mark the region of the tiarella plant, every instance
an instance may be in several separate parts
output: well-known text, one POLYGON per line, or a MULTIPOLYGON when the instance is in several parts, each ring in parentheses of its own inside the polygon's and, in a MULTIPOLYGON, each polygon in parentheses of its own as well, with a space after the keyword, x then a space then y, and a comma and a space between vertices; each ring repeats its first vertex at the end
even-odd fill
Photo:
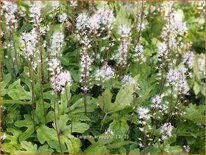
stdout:
POLYGON ((204 53, 205 49, 204 2, 148 2, 143 0, 134 2, 80 1, 36 1, 32 2, 24 1, 2 1, 0 14, 2 18, 1 23, 2 62, 1 95, 4 101, 1 105, 2 115, 2 127, 0 133, 0 138, 2 143, 1 152, 13 154, 78 154, 82 153, 89 154, 146 154, 156 154, 205 153, 204 146, 205 127, 204 123, 205 75, 205 60, 204 53))

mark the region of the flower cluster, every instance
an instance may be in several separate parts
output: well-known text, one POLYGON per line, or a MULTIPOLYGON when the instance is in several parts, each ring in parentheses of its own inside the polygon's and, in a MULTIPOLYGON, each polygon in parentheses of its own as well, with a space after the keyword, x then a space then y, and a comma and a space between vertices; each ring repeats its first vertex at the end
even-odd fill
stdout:
POLYGON ((96 71, 95 76, 97 81, 103 81, 103 82, 108 80, 112 78, 114 78, 115 74, 113 69, 107 64, 105 63, 101 68, 96 71))
POLYGON ((65 89, 66 85, 71 85, 72 79, 69 71, 66 71, 62 69, 60 61, 57 58, 61 56, 61 49, 63 44, 64 38, 64 36, 62 32, 54 32, 51 39, 51 45, 48 51, 51 57, 51 58, 48 62, 48 69, 50 72, 51 76, 50 81, 51 79, 51 84, 54 91, 58 92, 62 92, 65 89))
POLYGON ((128 26, 124 25, 121 25, 119 28, 118 34, 121 36, 121 41, 117 51, 115 55, 114 54, 114 58, 117 60, 117 64, 122 67, 125 67, 127 63, 128 55, 129 48, 130 42, 130 30, 131 30, 128 26))
POLYGON ((110 32, 109 30, 111 29, 113 21, 114 21, 114 16, 112 11, 108 9, 106 8, 108 7, 102 7, 104 8, 99 7, 91 16, 87 15, 89 14, 85 12, 80 13, 77 18, 76 21, 76 26, 77 34, 83 36, 87 34, 94 34, 99 36, 104 32, 110 32))
POLYGON ((133 57, 135 62, 139 62, 142 63, 146 61, 146 57, 144 55, 143 50, 144 52, 143 46, 144 45, 142 45, 138 43, 137 43, 135 47, 133 57))
POLYGON ((190 150, 190 146, 188 145, 183 145, 183 149, 187 154, 190 150))
POLYGON ((160 131, 162 135, 161 137, 161 141, 162 139, 163 141, 171 137, 172 135, 173 125, 172 127, 171 123, 167 123, 163 124, 160 128, 160 131))
POLYGON ((87 54, 87 49, 83 49, 82 53, 81 54, 81 59, 80 63, 81 67, 80 73, 81 71, 81 77, 80 81, 83 85, 83 88, 81 88, 85 91, 89 90, 88 89, 89 80, 89 76, 90 74, 92 61, 88 53, 87 54))
POLYGON ((55 75, 51 77, 51 81, 52 87, 55 91, 60 92, 64 91, 64 90, 67 85, 70 86, 72 81, 71 76, 69 71, 63 71, 58 74, 55 74, 55 75))
POLYGON ((3 3, 2 8, 5 13, 4 15, 6 23, 8 29, 12 29, 16 27, 17 21, 17 20, 15 16, 15 12, 16 14, 18 10, 17 4, 9 1, 3 1, 3 3))
POLYGON ((150 117, 151 117, 149 113, 151 111, 147 108, 145 107, 142 107, 138 108, 137 112, 139 116, 139 119, 143 120, 142 121, 142 123, 140 124, 146 125, 146 121, 150 119, 150 117))
POLYGON ((171 85, 173 88, 173 93, 176 92, 179 94, 186 94, 188 92, 189 88, 186 78, 185 72, 186 74, 187 70, 184 66, 181 66, 175 69, 170 69, 166 76, 166 79, 169 85, 171 85))
POLYGON ((136 82, 134 78, 129 75, 124 75, 121 82, 122 82, 122 86, 124 86, 128 84, 136 84, 136 82))
POLYGON ((25 33, 23 32, 20 37, 20 41, 22 45, 23 49, 22 53, 21 53, 27 60, 32 62, 32 67, 35 71, 37 65, 38 55, 38 51, 36 45, 37 47, 38 37, 36 30, 34 28, 29 32, 25 33))
POLYGON ((30 6, 29 11, 30 12, 29 17, 31 18, 31 22, 35 25, 40 23, 42 21, 41 16, 41 10, 43 7, 43 6, 42 2, 38 1, 35 1, 37 2, 33 2, 30 6))
POLYGON ((54 32, 51 38, 51 45, 48 51, 50 52, 51 56, 61 56, 61 52, 60 52, 63 45, 64 35, 62 32, 54 32))
POLYGON ((59 22, 63 23, 67 21, 67 15, 68 14, 64 13, 62 14, 61 14, 57 17, 59 17, 59 22))
POLYGON ((185 54, 184 54, 182 59, 183 63, 187 64, 189 68, 192 68, 194 56, 193 52, 190 51, 188 52, 185 54))
MULTIPOLYGON (((159 96, 161 95, 157 95, 151 99, 151 104, 152 102, 151 107, 152 108, 153 108, 160 111, 161 114, 166 114, 168 111, 168 105, 169 103, 167 101, 163 102, 162 97, 163 99, 163 95, 159 96)), ((154 112, 153 115, 154 116, 156 117, 156 112, 154 112)))

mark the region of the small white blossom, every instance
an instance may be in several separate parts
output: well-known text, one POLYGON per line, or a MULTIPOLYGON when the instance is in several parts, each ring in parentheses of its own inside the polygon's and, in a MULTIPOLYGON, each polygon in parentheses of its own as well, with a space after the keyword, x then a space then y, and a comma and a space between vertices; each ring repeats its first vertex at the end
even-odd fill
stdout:
POLYGON ((59 55, 60 57, 61 53, 60 52, 63 45, 64 38, 64 34, 61 32, 54 32, 53 36, 52 34, 51 46, 49 50, 51 54, 51 56, 57 56, 59 55))
POLYGON ((61 66, 60 61, 56 58, 51 59, 48 63, 48 69, 51 73, 51 75, 53 75, 60 74, 61 70, 61 66))
POLYGON ((100 80, 105 81, 106 81, 112 78, 114 78, 115 72, 114 74, 114 70, 107 64, 104 64, 101 68, 96 71, 95 76, 97 81, 102 81, 100 80))
POLYGON ((122 86, 124 86, 128 84, 128 83, 135 84, 136 84, 136 81, 133 79, 135 78, 133 78, 129 75, 124 75, 123 79, 122 80, 122 86))
POLYGON ((30 6, 29 11, 30 12, 29 17, 31 18, 31 22, 35 24, 38 24, 42 21, 41 16, 41 12, 42 6, 43 8, 42 2, 38 1, 33 2, 30 6))
POLYGON ((189 87, 187 82, 185 74, 187 71, 187 69, 183 66, 181 66, 176 69, 170 69, 166 76, 167 82, 171 85, 173 86, 173 92, 176 92, 185 94, 189 91, 189 87))
POLYGON ((119 47, 115 56, 114 56, 116 60, 117 58, 117 63, 119 66, 123 66, 123 67, 127 64, 127 60, 129 47, 129 40, 125 39, 124 38, 121 42, 120 46, 119 47))
POLYGON ((172 127, 171 123, 166 123, 164 124, 160 127, 160 131, 162 135, 162 139, 163 141, 167 139, 172 136, 173 125, 172 127))
POLYGON ((67 21, 67 15, 68 14, 65 13, 61 14, 57 17, 59 17, 59 22, 61 22, 62 23, 67 21))
POLYGON ((183 149, 187 154, 190 150, 190 146, 188 145, 183 145, 183 149))
POLYGON ((80 67, 81 65, 80 71, 81 77, 80 81, 83 85, 83 88, 81 88, 85 91, 89 90, 88 89, 89 79, 91 77, 89 77, 91 69, 91 66, 92 60, 87 52, 87 51, 86 47, 85 50, 84 48, 81 54, 80 67))
POLYGON ((160 104, 162 100, 161 96, 157 95, 156 96, 152 98, 152 103, 156 104, 160 104))
POLYGON ((73 7, 77 7, 78 5, 77 1, 73 0, 70 1, 70 6, 73 7))
POLYGON ((145 62, 146 60, 146 58, 143 53, 144 50, 142 45, 138 43, 139 44, 136 44, 134 51, 134 55, 133 55, 135 63, 136 62, 145 62))
POLYGON ((139 107, 141 108, 138 108, 137 112, 139 116, 139 119, 141 119, 145 121, 150 119, 150 113, 149 115, 150 110, 148 108, 144 107, 139 107))
POLYGON ((122 37, 124 38, 125 37, 129 37, 130 35, 131 28, 125 25, 121 25, 119 28, 118 34, 122 37))
POLYGON ((184 54, 182 59, 184 64, 185 62, 191 69, 192 67, 194 56, 193 52, 189 51, 191 52, 186 52, 188 53, 184 54))
POLYGON ((59 92, 63 91, 66 85, 69 85, 70 86, 72 81, 71 76, 69 72, 70 71, 64 71, 51 77, 51 81, 52 87, 54 90, 59 92))

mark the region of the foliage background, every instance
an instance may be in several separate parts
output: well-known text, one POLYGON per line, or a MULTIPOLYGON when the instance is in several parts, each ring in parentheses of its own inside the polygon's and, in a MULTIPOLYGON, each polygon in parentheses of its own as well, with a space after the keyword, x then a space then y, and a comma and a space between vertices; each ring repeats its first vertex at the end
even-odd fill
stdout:
MULTIPOLYGON (((52 34, 56 31, 60 31, 65 34, 64 45, 61 50, 62 56, 60 58, 63 68, 70 71, 73 81, 71 87, 66 87, 64 91, 57 96, 60 101, 58 108, 58 126, 60 134, 61 145, 60 146, 54 123, 54 107, 55 97, 52 93, 51 83, 47 82, 48 77, 46 64, 44 65, 43 72, 44 76, 43 81, 43 98, 45 105, 43 110, 41 100, 41 95, 39 89, 38 71, 34 73, 36 104, 34 111, 35 125, 33 121, 32 114, 31 100, 32 96, 30 78, 28 75, 29 70, 29 66, 24 57, 20 54, 23 49, 20 40, 20 35, 24 32, 28 32, 32 30, 33 25, 29 21, 28 3, 24 2, 15 2, 20 10, 26 16, 18 16, 18 27, 9 35, 10 31, 7 27, 3 15, 1 27, 3 32, 1 39, 2 41, 2 79, 1 84, 3 101, 2 110, 3 121, 1 134, 2 142, 2 153, 34 154, 43 153, 47 154, 64 152, 65 153, 166 153, 185 153, 182 145, 189 145, 191 149, 189 153, 204 153, 205 138, 204 111, 204 102, 205 98, 204 89, 204 83, 205 79, 203 71, 198 63, 199 59, 203 59, 205 50, 205 22, 203 14, 204 3, 200 2, 190 2, 186 3, 176 2, 173 5, 174 9, 183 16, 188 28, 188 33, 184 38, 184 42, 192 42, 191 52, 192 50, 195 58, 190 71, 194 78, 188 78, 189 90, 188 94, 184 94, 184 102, 178 107, 180 112, 186 112, 182 115, 173 116, 169 119, 172 123, 174 127, 172 136, 164 142, 157 141, 161 135, 159 127, 167 121, 168 115, 157 114, 161 117, 157 121, 154 130, 148 130, 151 139, 151 144, 147 138, 145 147, 140 147, 140 142, 137 138, 144 138, 144 134, 139 129, 141 125, 136 109, 141 106, 146 107, 152 105, 151 100, 158 92, 161 89, 157 77, 159 63, 156 59, 157 47, 157 41, 161 40, 160 35, 165 22, 161 8, 162 2, 144 3, 144 10, 146 27, 141 34, 141 42, 144 46, 144 55, 147 60, 142 63, 137 63, 132 60, 132 52, 139 34, 134 27, 137 20, 136 14, 141 7, 141 2, 109 2, 108 7, 114 12, 116 20, 111 31, 111 36, 114 40, 114 46, 110 48, 107 57, 112 58, 112 54, 117 50, 120 43, 118 39, 118 29, 121 24, 126 24, 132 29, 129 59, 130 65, 124 69, 117 70, 118 76, 111 80, 101 83, 95 80, 95 70, 102 66, 103 62, 99 59, 94 58, 91 67, 91 86, 86 98, 87 108, 87 114, 85 114, 84 107, 84 93, 81 88, 81 84, 79 80, 81 77, 80 69, 81 51, 82 46, 79 42, 75 32, 75 27, 76 17, 84 10, 90 13, 94 12, 96 8, 102 6, 101 2, 90 3, 86 2, 78 2, 78 7, 73 7, 71 2, 60 2, 60 6, 53 19, 52 16, 51 2, 45 2, 41 14, 43 20, 41 26, 49 25, 50 29, 46 35, 41 37, 42 45, 45 40, 48 44, 52 34), (138 84, 139 88, 135 93, 132 84, 128 84, 124 88, 121 84, 122 75, 130 74, 138 84), (68 23, 63 23, 59 22, 57 14, 67 13, 68 19, 68 23), (14 66, 16 60, 19 66, 12 69, 9 65, 13 60, 14 66), (12 59, 15 57, 15 50, 17 50, 18 56, 18 60, 12 59), (44 120, 44 109, 46 114, 46 123, 44 120), (10 55, 7 54, 9 49, 10 55)), ((101 58, 106 59, 106 56, 101 51, 101 47, 107 47, 110 40, 103 40, 100 35, 92 46, 90 53, 94 52, 99 53, 101 58)), ((107 61, 109 65, 115 68, 116 61, 111 59, 107 61)), ((43 56, 46 57, 47 53, 47 48, 43 48, 43 56)), ((148 123, 153 127, 154 123, 152 119, 148 123)), ((169 100, 166 96, 165 101, 169 100)), ((166 86, 163 91, 167 90, 166 86)))

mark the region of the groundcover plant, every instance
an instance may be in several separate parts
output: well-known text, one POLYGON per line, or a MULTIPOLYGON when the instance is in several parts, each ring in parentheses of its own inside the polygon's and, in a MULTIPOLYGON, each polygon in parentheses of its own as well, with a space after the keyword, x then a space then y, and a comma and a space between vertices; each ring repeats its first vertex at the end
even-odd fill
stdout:
POLYGON ((204 66, 205 62, 204 58, 205 44, 204 37, 205 31, 204 22, 204 2, 152 2, 140 1, 136 2, 76 1, 60 2, 56 1, 38 2, 21 1, 17 2, 3 1, 1 5, 1 17, 2 67, 1 94, 3 101, 2 105, 1 152, 15 154, 67 154, 82 153, 86 154, 97 153, 101 154, 110 153, 130 154, 157 153, 173 154, 182 153, 204 153, 205 128, 204 123, 204 101, 205 97, 204 88, 204 66))

